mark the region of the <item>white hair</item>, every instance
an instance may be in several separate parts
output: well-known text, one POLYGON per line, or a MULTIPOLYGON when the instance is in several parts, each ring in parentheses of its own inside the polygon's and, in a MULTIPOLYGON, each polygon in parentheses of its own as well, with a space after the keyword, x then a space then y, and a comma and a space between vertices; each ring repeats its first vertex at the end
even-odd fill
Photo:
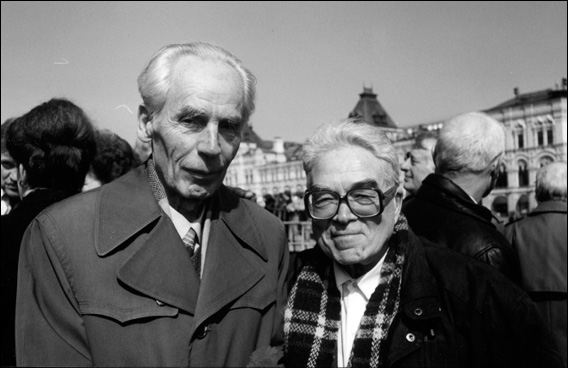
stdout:
POLYGON ((436 172, 443 175, 465 173, 478 173, 486 169, 497 159, 501 158, 505 149, 505 132, 502 124, 485 113, 471 112, 456 116, 445 123, 440 132, 434 153, 434 159, 436 167, 436 172))
POLYGON ((318 159, 325 153, 342 148, 355 146, 363 148, 371 153, 380 160, 386 163, 387 170, 385 179, 386 185, 393 185, 398 182, 399 174, 399 168, 398 157, 392 143, 386 135, 381 129, 367 123, 364 120, 356 118, 351 118, 335 122, 320 126, 311 137, 306 140, 303 147, 303 166, 308 177, 318 159))
POLYGON ((541 202, 553 200, 566 202, 567 198, 567 163, 562 161, 560 162, 554 162, 544 166, 539 169, 536 176, 536 187, 535 189, 537 202, 541 202))
POLYGON ((212 44, 201 42, 184 44, 172 44, 162 47, 148 62, 141 73, 138 78, 138 87, 145 106, 152 117, 160 113, 165 103, 167 93, 171 85, 172 73, 177 62, 184 56, 194 56, 202 60, 218 61, 224 62, 233 68, 240 76, 243 84, 244 92, 244 99, 242 109, 243 120, 246 123, 254 110, 255 90, 256 79, 252 73, 242 65, 241 61, 233 55, 221 47, 212 44))

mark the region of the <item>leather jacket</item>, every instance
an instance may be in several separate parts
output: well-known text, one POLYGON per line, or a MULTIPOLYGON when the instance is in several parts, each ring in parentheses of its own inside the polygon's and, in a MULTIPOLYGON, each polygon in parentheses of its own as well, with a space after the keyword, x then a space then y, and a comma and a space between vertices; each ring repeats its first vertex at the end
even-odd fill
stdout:
MULTIPOLYGON (((523 291, 494 269, 461 254, 437 246, 409 232, 409 244, 404 265, 400 295, 400 305, 388 333, 386 351, 385 367, 534 367, 539 366, 562 367, 561 357, 553 342, 549 331, 533 303, 523 291)), ((326 257, 317 246, 313 249, 299 253, 298 262, 305 263, 311 257, 326 257)))
POLYGON ((490 265, 497 269, 515 283, 520 286, 520 267, 517 254, 501 232, 493 225, 491 211, 481 205, 474 203, 468 195, 457 185, 449 179, 437 174, 430 174, 425 180, 413 199, 404 203, 402 210, 408 220, 409 225, 417 236, 421 236, 441 246, 453 249, 490 265))

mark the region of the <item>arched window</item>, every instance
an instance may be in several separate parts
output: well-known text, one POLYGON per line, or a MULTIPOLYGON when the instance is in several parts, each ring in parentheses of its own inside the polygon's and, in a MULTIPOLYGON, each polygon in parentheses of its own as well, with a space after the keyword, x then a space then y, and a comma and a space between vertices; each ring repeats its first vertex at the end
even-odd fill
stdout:
POLYGON ((507 188, 508 186, 507 168, 506 167, 502 162, 499 168, 499 175, 496 182, 496 188, 507 188))
POLYGON ((529 185, 528 165, 525 161, 521 160, 520 160, 518 164, 518 172, 519 186, 521 187, 525 187, 529 185))
POLYGON ((551 157, 547 156, 546 156, 542 158, 541 158, 539 162, 540 162, 540 167, 542 167, 554 161, 553 160, 551 157))
POLYGON ((525 216, 528 214, 529 208, 529 201, 527 195, 522 195, 519 199, 517 203, 516 209, 516 213, 520 216, 519 217, 525 216))
POLYGON ((504 196, 500 196, 494 199, 492 206, 493 212, 499 213, 498 214, 502 217, 507 217, 508 215, 508 205, 507 198, 504 196))

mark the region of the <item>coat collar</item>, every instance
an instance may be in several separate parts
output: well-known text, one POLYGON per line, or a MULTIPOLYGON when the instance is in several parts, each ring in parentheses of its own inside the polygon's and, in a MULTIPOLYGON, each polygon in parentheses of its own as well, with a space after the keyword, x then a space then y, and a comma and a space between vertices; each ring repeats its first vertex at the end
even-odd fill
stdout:
POLYGON ((544 213, 556 212, 557 213, 562 213, 566 214, 567 212, 567 204, 566 202, 556 201, 547 201, 539 204, 529 215, 529 216, 533 216, 544 213))
POLYGON ((417 192, 416 196, 428 201, 434 200, 443 206, 455 209, 486 222, 491 223, 492 216, 491 211, 481 205, 474 203, 467 193, 451 180, 438 174, 430 174, 424 179, 423 184, 417 192))
POLYGON ((178 235, 172 222, 159 206, 151 191, 144 166, 139 168, 101 188, 98 195, 95 240, 96 251, 100 257, 111 257, 114 251, 127 250, 129 256, 118 270, 118 278, 126 285, 161 302, 183 309, 195 316, 195 327, 221 308, 237 298, 257 283, 263 276, 262 265, 267 259, 263 236, 251 213, 251 204, 234 196, 223 185, 212 198, 211 232, 209 238, 203 275, 200 280, 178 235))

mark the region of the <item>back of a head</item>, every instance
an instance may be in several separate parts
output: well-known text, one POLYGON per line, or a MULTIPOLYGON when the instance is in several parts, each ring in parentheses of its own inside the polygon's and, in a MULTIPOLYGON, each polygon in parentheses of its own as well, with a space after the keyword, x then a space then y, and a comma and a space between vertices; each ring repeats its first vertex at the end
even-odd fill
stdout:
POLYGON ((246 123, 254 110, 255 90, 256 80, 254 76, 248 69, 244 67, 239 59, 221 47, 212 44, 201 42, 183 44, 173 44, 162 47, 148 62, 138 78, 138 87, 145 106, 152 116, 159 114, 165 103, 166 96, 171 84, 172 73, 177 62, 184 56, 193 56, 205 61, 223 62, 229 65, 240 75, 243 85, 243 93, 244 99, 242 109, 243 120, 246 123))
POLYGON ((7 149, 18 165, 22 164, 27 174, 27 182, 30 188, 47 188, 58 189, 73 193, 80 192, 91 163, 96 151, 94 129, 90 120, 80 108, 68 100, 62 99, 52 99, 35 107, 27 113, 16 119, 7 132, 7 149))
POLYGON ((133 150, 129 143, 116 134, 109 130, 100 130, 95 133, 97 149, 97 153, 91 165, 93 172, 98 180, 103 184, 107 183, 123 175, 132 169, 135 164, 135 159, 133 150))
POLYGON ((536 183, 535 194, 537 202, 554 201, 559 201, 566 202, 567 198, 567 163, 562 161, 563 162, 554 162, 544 166, 539 169, 536 176, 536 183))
POLYGON ((315 132, 311 137, 306 140, 303 147, 303 161, 305 173, 309 176, 317 160, 325 153, 341 148, 355 146, 363 148, 385 163, 384 167, 388 170, 385 174, 385 182, 389 185, 393 185, 399 181, 399 174, 400 170, 397 153, 391 141, 381 129, 367 123, 363 120, 358 118, 350 118, 344 120, 322 125, 315 132))
POLYGON ((472 112, 459 115, 446 122, 440 131, 434 154, 434 159, 437 173, 448 176, 459 175, 463 173, 478 173, 486 169, 497 159, 501 157, 505 149, 505 132, 503 127, 498 121, 483 113, 477 112, 472 112))
POLYGON ((6 154, 8 153, 6 145, 6 135, 9 127, 13 122, 16 118, 10 118, 6 120, 2 124, 0 128, 0 132, 1 146, 0 144, 2 154, 6 154))

